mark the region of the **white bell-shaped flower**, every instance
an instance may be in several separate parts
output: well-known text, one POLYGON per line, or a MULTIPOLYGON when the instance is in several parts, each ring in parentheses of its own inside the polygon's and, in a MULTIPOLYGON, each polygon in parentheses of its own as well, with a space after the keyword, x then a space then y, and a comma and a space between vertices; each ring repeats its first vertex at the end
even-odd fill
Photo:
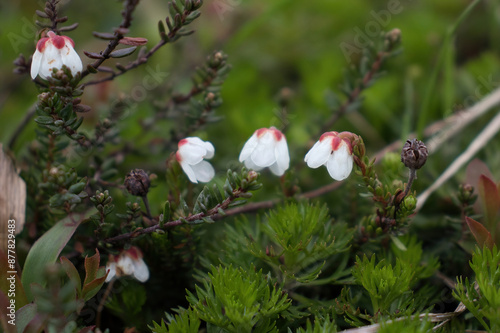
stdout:
POLYGON ((106 278, 106 282, 110 281, 116 277, 118 278, 122 276, 134 276, 134 278, 141 282, 146 282, 149 278, 149 270, 147 266, 142 258, 143 256, 141 251, 136 247, 131 247, 130 249, 122 251, 119 255, 115 256, 111 255, 108 262, 106 266, 106 270, 108 274, 106 278))
POLYGON ((274 127, 264 128, 256 130, 243 147, 239 156, 239 161, 244 163, 247 168, 258 171, 264 168, 268 167, 272 173, 278 176, 282 176, 289 167, 290 159, 286 139, 283 133, 274 127))
POLYGON ((215 171, 212 165, 203 159, 211 159, 214 155, 214 146, 209 141, 204 141, 197 137, 187 137, 187 138, 180 140, 178 144, 178 150, 176 153, 176 158, 179 163, 191 182, 195 183, 202 182, 208 182, 215 176, 215 171))
POLYGON ((43 80, 52 75, 52 69, 55 68, 60 69, 64 64, 70 69, 72 74, 75 75, 79 72, 81 72, 83 67, 80 57, 74 49, 74 43, 72 39, 66 36, 60 36, 49 30, 46 37, 40 39, 37 44, 35 53, 33 54, 31 68, 31 76, 34 80, 38 74, 43 80))
POLYGON ((305 156, 304 160, 310 168, 317 168, 323 165, 325 165, 331 177, 338 181, 346 179, 351 173, 353 166, 352 145, 349 137, 353 133, 345 132, 340 133, 332 131, 334 132, 325 132, 305 156))

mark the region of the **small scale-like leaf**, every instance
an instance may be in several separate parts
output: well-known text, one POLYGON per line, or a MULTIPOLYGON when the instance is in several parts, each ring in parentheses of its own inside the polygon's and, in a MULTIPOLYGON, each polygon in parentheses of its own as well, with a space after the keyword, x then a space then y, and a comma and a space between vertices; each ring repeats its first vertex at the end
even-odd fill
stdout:
POLYGON ((68 190, 70 193, 76 194, 79 194, 85 188, 86 184, 86 178, 84 178, 78 183, 71 186, 70 187, 68 190))
POLYGON ((491 234, 482 224, 469 217, 465 217, 466 221, 467 224, 477 242, 480 247, 487 246, 491 249, 493 248, 494 244, 491 234))
POLYGON ((94 59, 102 59, 104 58, 101 54, 93 52, 83 51, 84 54, 88 57, 94 59))
POLYGON ((119 40, 119 42, 120 44, 133 46, 141 46, 147 44, 148 40, 146 38, 136 37, 125 37, 119 40))
POLYGON ((95 31, 91 33, 96 37, 105 40, 113 40, 115 37, 114 33, 98 32, 95 31))
POLYGON ((68 26, 62 27, 58 29, 61 32, 66 31, 70 31, 74 30, 78 27, 79 23, 75 23, 73 24, 72 24, 68 26))
POLYGON ((125 57, 132 54, 136 49, 138 47, 134 46, 133 47, 122 49, 116 50, 110 53, 110 57, 115 58, 120 58, 125 57))
POLYGON ((48 116, 39 116, 34 119, 38 124, 45 125, 49 125, 54 123, 54 119, 52 117, 48 116))

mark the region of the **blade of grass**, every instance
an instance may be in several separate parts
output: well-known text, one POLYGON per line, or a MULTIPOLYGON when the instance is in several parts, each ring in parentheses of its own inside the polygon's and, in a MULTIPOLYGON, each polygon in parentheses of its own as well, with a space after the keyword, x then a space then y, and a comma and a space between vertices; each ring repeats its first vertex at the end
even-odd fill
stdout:
POLYGON ((437 62, 433 70, 427 86, 423 100, 420 108, 419 117, 417 125, 417 137, 422 137, 425 126, 429 120, 431 113, 431 109, 430 107, 431 101, 435 94, 437 81, 438 76, 444 66, 447 54, 449 53, 448 48, 453 48, 453 43, 454 35, 458 27, 462 22, 470 13, 481 0, 475 0, 465 9, 451 27, 448 29, 443 42, 443 45, 439 52, 437 62))

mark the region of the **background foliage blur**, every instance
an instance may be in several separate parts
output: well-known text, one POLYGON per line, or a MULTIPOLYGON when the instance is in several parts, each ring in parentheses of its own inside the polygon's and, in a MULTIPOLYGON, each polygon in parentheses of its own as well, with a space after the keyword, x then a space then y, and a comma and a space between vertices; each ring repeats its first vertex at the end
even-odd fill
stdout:
MULTIPOLYGON (((200 136, 214 144, 216 153, 213 163, 221 179, 228 167, 237 165, 237 157, 244 142, 256 128, 286 125, 289 145, 296 148, 290 149, 292 171, 305 175, 299 186, 303 192, 332 181, 324 169, 313 173, 301 166, 306 148, 316 141, 319 129, 332 112, 328 96, 337 91, 347 69, 359 61, 360 52, 347 55, 345 45, 353 45, 372 29, 383 31, 400 28, 403 50, 400 55, 387 61, 385 75, 362 94, 366 97, 359 109, 346 115, 330 130, 349 131, 363 136, 369 156, 397 139, 406 139, 409 133, 473 104, 500 85, 500 4, 495 1, 482 1, 459 26, 437 74, 437 83, 426 106, 424 100, 440 54, 446 45, 446 34, 470 1, 461 0, 339 1, 317 0, 302 1, 280 0, 271 1, 207 0, 201 10, 202 15, 192 26, 196 33, 162 49, 145 65, 114 81, 86 88, 83 103, 92 106, 92 112, 85 115, 83 130, 92 126, 121 93, 129 94, 134 102, 119 125, 123 141, 155 146, 153 138, 162 133, 142 133, 152 119, 156 105, 167 99, 172 92, 187 92, 194 69, 214 50, 225 51, 232 69, 222 89, 223 104, 217 111, 220 121, 208 127, 200 136), (287 111, 284 115, 279 101, 287 98, 287 111), (388 6, 397 6, 397 13, 391 13, 388 6), (158 83, 146 89, 145 81, 158 83)), ((28 57, 34 52, 37 37, 34 10, 43 8, 43 1, 3 1, 0 5, 0 139, 5 146, 26 114, 36 101, 37 89, 28 77, 14 74, 12 62, 21 53, 28 57)), ((120 1, 61 1, 61 13, 80 23, 79 29, 69 33, 85 65, 91 61, 83 55, 83 50, 95 52, 104 48, 104 42, 93 37, 91 31, 110 31, 119 24, 120 1)), ((451 260, 454 245, 438 243, 440 236, 452 229, 444 214, 459 214, 458 208, 452 203, 458 184, 464 181, 464 169, 454 179, 441 188, 416 219, 413 228, 424 236, 425 245, 451 260)), ((468 144, 492 116, 488 113, 434 153, 420 172, 414 188, 418 192, 427 187, 468 144)), ((158 41, 157 22, 167 15, 166 1, 143 0, 135 13, 130 36, 147 37, 149 47, 158 41)), ((122 175, 134 168, 142 168, 157 173, 163 183, 165 162, 169 153, 157 148, 158 153, 146 158, 126 158, 119 171, 122 175)), ((359 179, 351 177, 344 188, 321 199, 329 203, 330 213, 335 217, 348 210, 350 198, 357 196, 359 179)), ((497 139, 483 149, 478 156, 488 164, 496 179, 500 179, 496 166, 500 164, 499 143, 497 139)), ((35 136, 36 125, 32 120, 13 147, 14 155, 22 155, 35 136)), ((257 200, 269 199, 278 191, 278 180, 264 173, 265 188, 256 195, 257 200)), ((158 214, 165 192, 163 185, 151 190, 150 199, 153 214, 158 214)), ((165 121, 161 130, 168 134, 176 125, 165 121)), ((217 236, 218 226, 209 227, 205 232, 217 236)), ((461 274, 462 266, 448 273, 461 274)), ((183 300, 172 300, 172 306, 183 300)), ((87 168, 84 162, 78 168, 87 168)))

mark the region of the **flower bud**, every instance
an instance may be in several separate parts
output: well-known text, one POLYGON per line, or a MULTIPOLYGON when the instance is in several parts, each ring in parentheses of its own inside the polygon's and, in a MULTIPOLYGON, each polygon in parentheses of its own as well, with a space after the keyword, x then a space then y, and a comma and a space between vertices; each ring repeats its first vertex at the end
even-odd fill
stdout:
POLYGON ((131 170, 127 175, 125 179, 124 184, 128 192, 133 195, 142 197, 146 196, 149 190, 150 184, 150 179, 148 175, 144 170, 140 169, 131 170))
POLYGON ((411 169, 420 169, 425 163, 427 159, 428 155, 428 149, 422 141, 415 139, 407 140, 402 150, 401 156, 401 160, 405 166, 411 169))

